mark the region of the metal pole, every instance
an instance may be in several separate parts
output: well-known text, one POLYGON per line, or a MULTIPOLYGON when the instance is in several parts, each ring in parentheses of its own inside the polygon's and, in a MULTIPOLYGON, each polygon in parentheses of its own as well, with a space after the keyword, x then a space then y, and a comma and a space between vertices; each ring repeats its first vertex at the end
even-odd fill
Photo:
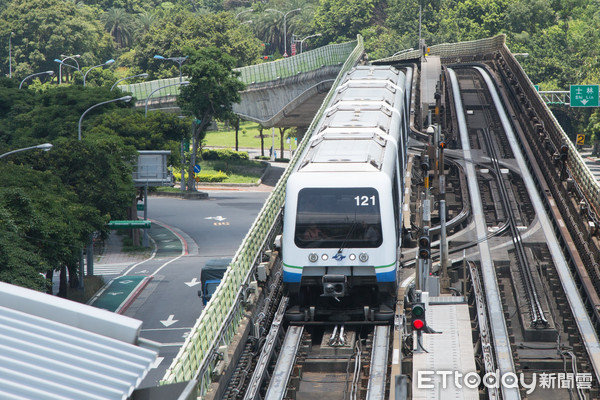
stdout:
POLYGON ((286 26, 286 20, 287 14, 288 13, 284 14, 284 57, 287 57, 287 43, 286 26))
POLYGON ((93 240, 94 238, 94 234, 91 234, 90 237, 86 252, 87 258, 87 276, 92 276, 94 275, 93 271, 94 267, 94 244, 93 240))
POLYGON ((83 248, 80 249, 79 266, 79 288, 80 290, 84 291, 84 268, 85 264, 84 259, 84 254, 83 248))
POLYGON ((274 127, 272 127, 272 145, 271 150, 272 148, 271 155, 271 161, 275 161, 275 156, 274 139, 275 134, 274 129, 274 127))
POLYGON ((81 140, 81 129, 82 121, 85 115, 91 110, 101 105, 114 102, 123 100, 124 101, 129 102, 132 98, 132 96, 126 96, 119 98, 106 101, 96 104, 90 107, 86 110, 84 112, 81 116, 79 120, 78 127, 78 140, 81 140))
POLYGON ((117 84, 125 80, 137 77, 142 77, 147 78, 149 75, 146 73, 141 73, 143 74, 139 74, 123 78, 120 79, 113 84, 110 90, 112 91, 117 84))
POLYGON ((450 287, 450 282, 447 269, 448 265, 448 254, 446 230, 446 204, 445 200, 440 200, 440 205, 439 209, 440 215, 440 223, 441 227, 440 234, 440 241, 441 267, 442 271, 441 276, 441 284, 442 290, 446 290, 450 287))
MULTIPOLYGON (((147 181, 144 190, 144 220, 147 220, 148 196, 148 183, 147 181)), ((143 229, 143 239, 142 243, 143 247, 148 247, 148 234, 147 229, 143 229)))
POLYGON ((11 31, 9 37, 9 78, 12 78, 12 37, 14 34, 15 33, 11 31))

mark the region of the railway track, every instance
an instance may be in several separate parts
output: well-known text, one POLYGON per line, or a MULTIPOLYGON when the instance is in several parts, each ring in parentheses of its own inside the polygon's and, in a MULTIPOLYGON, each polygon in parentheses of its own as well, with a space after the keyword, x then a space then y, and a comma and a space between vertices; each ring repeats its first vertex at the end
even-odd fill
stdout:
MULTIPOLYGON (((569 328, 582 316, 573 294, 563 290, 564 284, 554 284, 559 279, 567 279, 561 269, 566 262, 551 229, 545 229, 545 224, 549 224, 544 210, 511 126, 507 121, 496 93, 484 68, 462 68, 451 72, 452 83, 460 89, 455 88, 455 98, 460 98, 457 114, 464 111, 468 118, 462 122, 461 137, 463 144, 467 143, 466 170, 471 172, 469 187, 474 204, 473 211, 476 225, 483 223, 484 227, 479 226, 476 234, 478 242, 487 241, 487 246, 478 245, 481 256, 479 264, 482 274, 490 325, 493 334, 494 360, 501 371, 511 364, 514 372, 532 376, 537 372, 573 374, 577 371, 594 372, 598 366, 591 364, 589 356, 598 344, 597 338, 569 328), (485 238, 484 231, 491 231, 506 225, 510 228, 503 234, 485 238), (572 367, 565 367, 565 358, 573 361, 572 367), (494 315, 501 315, 506 326, 501 330, 503 323, 494 315), (565 304, 570 304, 571 312, 565 312, 565 304), (477 217, 478 209, 486 216, 477 217), (479 198, 474 199, 473 193, 480 193, 479 198), (472 182, 474 174, 478 187, 472 182), (511 361, 505 362, 507 355, 511 361)), ((523 393, 509 393, 504 389, 502 398, 518 398, 523 393)), ((560 398, 570 398, 572 394, 566 389, 560 398)), ((527 398, 536 398, 534 393, 527 398)))
MULTIPOLYGON (((464 253, 469 260, 470 288, 473 310, 479 317, 473 326, 480 331, 477 343, 480 373, 492 372, 524 374, 530 381, 535 374, 594 374, 597 380, 600 367, 600 347, 591 314, 598 313, 598 309, 584 306, 589 301, 571 274, 569 259, 555 234, 538 188, 545 185, 534 180, 541 176, 530 171, 541 168, 533 164, 531 150, 519 145, 520 133, 506 115, 515 111, 505 111, 498 94, 485 69, 463 66, 450 69, 448 75, 453 97, 457 102, 454 132, 460 132, 458 143, 464 150, 447 151, 456 166, 455 191, 461 192, 456 198, 470 206, 470 223, 463 208, 455 207, 458 221, 454 223, 449 241, 449 254, 464 253)), ((312 399, 322 397, 330 399, 372 399, 391 398, 388 371, 392 330, 389 325, 365 324, 330 324, 307 322, 302 325, 288 325, 282 319, 286 300, 277 289, 271 288, 259 320, 253 321, 255 327, 224 399, 312 399)), ((524 391, 512 386, 486 391, 487 397, 495 399, 546 398, 548 393, 543 391, 525 395, 524 391)), ((553 391, 553 398, 566 399, 600 396, 597 389, 588 392, 566 389, 553 391)))

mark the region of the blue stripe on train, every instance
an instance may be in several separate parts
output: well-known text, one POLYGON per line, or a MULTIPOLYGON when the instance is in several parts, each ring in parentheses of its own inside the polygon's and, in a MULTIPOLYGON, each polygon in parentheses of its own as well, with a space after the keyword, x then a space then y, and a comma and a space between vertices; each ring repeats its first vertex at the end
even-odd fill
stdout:
POLYGON ((376 273, 377 281, 378 282, 394 282, 396 279, 396 271, 393 270, 388 272, 382 273, 376 273))
POLYGON ((300 283, 301 281, 302 273, 294 273, 284 270, 283 273, 283 282, 292 283, 300 283))

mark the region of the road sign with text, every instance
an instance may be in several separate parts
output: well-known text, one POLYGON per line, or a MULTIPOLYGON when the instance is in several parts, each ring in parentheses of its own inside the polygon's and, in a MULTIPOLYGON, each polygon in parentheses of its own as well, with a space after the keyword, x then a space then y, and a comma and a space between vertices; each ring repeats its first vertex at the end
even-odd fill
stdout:
POLYGON ((570 85, 570 107, 599 107, 599 85, 570 85))

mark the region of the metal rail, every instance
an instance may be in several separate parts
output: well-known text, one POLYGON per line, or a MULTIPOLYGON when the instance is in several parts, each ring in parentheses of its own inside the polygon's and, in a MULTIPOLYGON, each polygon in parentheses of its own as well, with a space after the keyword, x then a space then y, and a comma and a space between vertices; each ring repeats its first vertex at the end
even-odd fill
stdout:
POLYGON ((283 328, 282 324, 284 315, 288 304, 289 298, 283 297, 281 301, 262 350, 247 390, 244 397, 244 400, 260 399, 259 392, 260 388, 267 373, 267 368, 275 351, 275 347, 281 331, 283 328))
MULTIPOLYGON (((468 136, 468 130, 457 78, 453 69, 448 69, 459 128, 459 132, 464 152, 465 166, 477 236, 478 246, 480 253, 482 275, 489 312, 491 330, 496 358, 500 374, 515 373, 515 369, 507 326, 503 316, 503 310, 499 287, 496 278, 496 272, 492 260, 490 248, 487 239, 487 231, 483 217, 483 212, 475 167, 471 153, 468 136)), ((503 399, 520 399, 520 392, 515 388, 502 387, 502 393, 503 399)))
POLYGON ((377 400, 384 399, 386 390, 389 347, 390 326, 376 326, 372 347, 371 366, 367 391, 366 400, 377 400))
POLYGON ((274 370, 264 399, 281 400, 286 393, 289 380, 291 374, 296 360, 296 356, 299 348, 304 330, 304 326, 291 326, 287 332, 274 370))
MULTIPOLYGON (((520 232, 517 225, 515 216, 504 180, 502 177, 501 170, 496 149, 492 142, 490 130, 487 128, 483 130, 483 135, 496 178, 500 195, 505 208, 508 224, 511 231, 511 235, 517 259, 518 269, 522 279, 529 307, 531 323, 534 327, 541 325, 548 326, 548 322, 545 316, 544 311, 540 302, 537 290, 531 270, 528 263, 520 232)), ((484 112, 485 120, 491 125, 488 119, 489 114, 484 112)), ((522 153, 514 153, 515 158, 522 157, 522 153)), ((488 91, 491 93, 494 88, 488 86, 488 91)), ((481 104, 488 103, 482 99, 481 104)), ((484 73, 481 69, 477 69, 480 73, 484 73)), ((506 125, 502 127, 506 130, 506 125)), ((499 109, 498 113, 502 113, 499 109)))
MULTIPOLYGON (((470 261, 468 262, 476 308, 478 325, 479 325, 479 335, 481 342, 481 349, 483 357, 484 368, 486 373, 493 373, 497 367, 494 359, 492 345, 490 337, 491 332, 489 326, 487 314, 487 310, 484 292, 476 265, 470 261)), ((495 387, 488 388, 488 398, 493 400, 500 399, 499 389, 495 387)))

